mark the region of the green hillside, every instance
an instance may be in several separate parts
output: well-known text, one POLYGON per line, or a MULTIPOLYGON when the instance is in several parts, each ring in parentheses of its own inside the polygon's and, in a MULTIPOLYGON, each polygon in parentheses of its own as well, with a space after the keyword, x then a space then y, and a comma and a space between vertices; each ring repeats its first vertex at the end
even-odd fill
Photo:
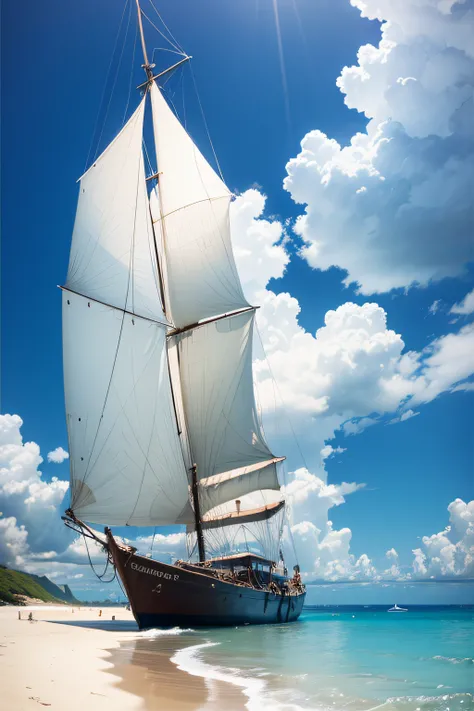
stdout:
POLYGON ((77 604, 78 601, 74 598, 69 588, 65 585, 64 589, 51 582, 46 576, 42 577, 31 575, 27 573, 9 569, 0 565, 0 604, 21 604, 21 600, 18 600, 18 596, 26 596, 30 598, 38 599, 44 602, 77 604))

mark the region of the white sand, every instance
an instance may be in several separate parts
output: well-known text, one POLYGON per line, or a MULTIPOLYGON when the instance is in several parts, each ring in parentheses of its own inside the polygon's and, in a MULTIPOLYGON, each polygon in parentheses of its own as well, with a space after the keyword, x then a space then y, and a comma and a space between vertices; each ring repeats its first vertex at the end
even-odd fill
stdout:
POLYGON ((34 711, 42 706, 58 711, 220 711, 243 711, 247 698, 231 682, 183 672, 171 659, 183 646, 181 635, 140 633, 131 613, 122 608, 103 608, 100 618, 98 608, 33 605, 29 607, 0 607, 0 711, 34 711), (33 614, 34 622, 27 620, 30 610, 33 614), (18 610, 23 618, 18 620, 18 610))
POLYGON ((133 616, 122 608, 103 608, 101 621, 98 609, 63 607, 46 607, 18 608, 7 606, 0 608, 0 648, 1 708, 7 711, 30 711, 40 706, 50 707, 59 711, 144 711, 145 707, 142 698, 115 686, 121 680, 112 673, 103 673, 112 668, 107 650, 118 648, 121 639, 134 635, 133 628, 125 632, 118 629, 105 630, 54 623, 46 621, 73 622, 86 621, 109 622, 114 614, 117 620, 126 620, 132 626, 133 616), (18 619, 18 609, 25 619, 31 609, 36 623, 18 619))

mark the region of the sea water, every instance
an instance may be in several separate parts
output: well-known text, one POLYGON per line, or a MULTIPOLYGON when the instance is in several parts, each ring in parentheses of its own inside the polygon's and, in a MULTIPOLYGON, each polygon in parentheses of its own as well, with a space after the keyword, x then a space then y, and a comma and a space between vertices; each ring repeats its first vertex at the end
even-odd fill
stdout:
MULTIPOLYGON (((390 613, 384 608, 370 607, 358 608, 305 609, 297 623, 229 628, 183 630, 180 639, 183 646, 173 653, 172 662, 185 672, 204 678, 211 692, 213 682, 226 682, 240 688, 242 695, 242 708, 257 711, 268 709, 279 711, 301 709, 363 711, 378 708, 405 711, 474 711, 474 608, 411 608, 406 612, 390 613)), ((147 631, 139 643, 158 647, 166 634, 161 631, 147 631)), ((220 708, 218 700, 205 708, 220 708)))

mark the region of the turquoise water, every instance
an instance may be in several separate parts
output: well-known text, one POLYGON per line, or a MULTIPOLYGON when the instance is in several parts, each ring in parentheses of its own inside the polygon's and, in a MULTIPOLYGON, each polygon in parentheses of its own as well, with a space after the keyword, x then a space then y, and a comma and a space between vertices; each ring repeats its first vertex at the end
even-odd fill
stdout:
MULTIPOLYGON (((263 709, 325 709, 363 711, 381 706, 406 711, 473 711, 474 665, 474 611, 466 609, 410 610, 406 613, 395 613, 368 608, 329 612, 306 610, 297 623, 287 625, 251 626, 185 632, 180 636, 184 646, 173 657, 174 663, 187 672, 204 678, 208 681, 226 681, 242 688, 244 702, 242 707, 253 711, 263 709)), ((159 644, 159 637, 154 638, 151 630, 147 642, 159 644)))

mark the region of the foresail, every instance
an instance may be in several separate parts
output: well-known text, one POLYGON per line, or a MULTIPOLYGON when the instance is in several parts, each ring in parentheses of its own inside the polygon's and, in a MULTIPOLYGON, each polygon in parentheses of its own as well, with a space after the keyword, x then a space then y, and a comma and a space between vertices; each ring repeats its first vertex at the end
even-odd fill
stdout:
POLYGON ((164 318, 151 220, 145 181, 142 148, 144 105, 143 99, 139 106, 122 130, 80 180, 80 191, 72 242, 66 288, 100 302, 139 316, 162 322, 164 318))
POLYGON ((166 257, 168 286, 172 319, 176 327, 181 328, 210 317, 244 308, 248 305, 243 294, 233 256, 230 234, 229 208, 231 197, 229 190, 202 155, 168 105, 157 86, 153 84, 150 89, 152 105, 155 141, 159 175, 159 208, 156 200, 152 201, 154 223, 162 229, 166 257))
POLYGON ((180 378, 188 433, 193 460, 197 466, 197 472, 200 479, 272 459, 272 455, 264 439, 257 415, 253 388, 252 365, 252 340, 254 312, 250 311, 205 324, 176 336, 178 346, 180 378))
POLYGON ((194 518, 189 502, 188 480, 180 446, 172 402, 166 353, 166 328, 158 323, 135 317, 74 294, 63 292, 63 346, 66 407, 71 464, 71 508, 80 519, 93 523, 147 526, 192 522, 194 518))
POLYGON ((236 500, 253 492, 264 490, 280 490, 277 469, 278 465, 284 458, 280 457, 220 474, 201 480, 200 485, 200 504, 201 512, 205 513, 216 507, 228 502, 236 500))

